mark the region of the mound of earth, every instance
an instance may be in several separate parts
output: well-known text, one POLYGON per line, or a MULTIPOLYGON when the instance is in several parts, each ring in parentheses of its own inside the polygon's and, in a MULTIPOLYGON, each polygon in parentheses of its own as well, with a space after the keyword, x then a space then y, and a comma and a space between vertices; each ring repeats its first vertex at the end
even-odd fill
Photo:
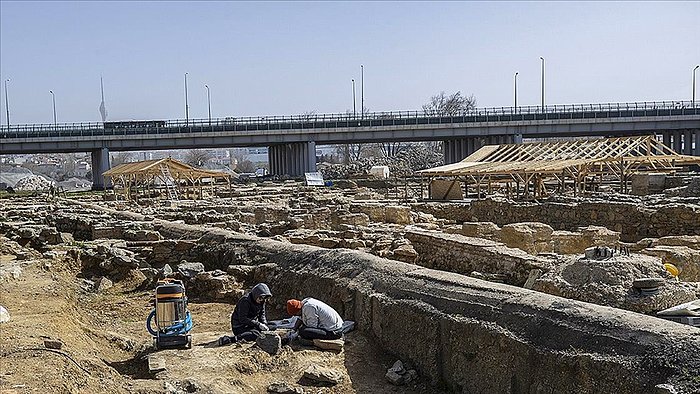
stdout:
POLYGON ((634 254, 630 256, 619 255, 603 260, 592 260, 584 258, 573 259, 548 271, 535 281, 532 289, 567 298, 620 308, 642 313, 653 313, 697 298, 697 285, 677 281, 667 272, 658 258, 634 254), (664 283, 656 294, 643 296, 638 289, 633 288, 633 280, 647 277, 664 278, 664 283))

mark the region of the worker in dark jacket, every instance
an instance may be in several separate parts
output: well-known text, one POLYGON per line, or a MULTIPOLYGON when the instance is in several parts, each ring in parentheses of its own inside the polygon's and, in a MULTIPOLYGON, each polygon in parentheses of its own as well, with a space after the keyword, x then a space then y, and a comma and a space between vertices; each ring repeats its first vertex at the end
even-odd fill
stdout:
POLYGON ((272 295, 267 285, 263 283, 259 283, 252 288, 250 292, 244 295, 238 302, 234 311, 231 316, 231 325, 234 336, 224 336, 219 339, 219 344, 223 345, 243 340, 248 341, 254 341, 259 337, 262 331, 269 331, 267 324, 265 305, 267 301, 272 295))

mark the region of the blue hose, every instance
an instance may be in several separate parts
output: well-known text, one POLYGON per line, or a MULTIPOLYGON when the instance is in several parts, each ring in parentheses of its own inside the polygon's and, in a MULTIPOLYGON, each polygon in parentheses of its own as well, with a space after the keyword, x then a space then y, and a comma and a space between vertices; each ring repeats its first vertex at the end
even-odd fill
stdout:
MULTIPOLYGON (((168 336, 177 335, 182 335, 188 333, 192 329, 193 325, 190 312, 188 311, 185 318, 183 322, 175 324, 160 331, 160 335, 168 336)), ((156 313, 154 309, 149 315, 147 319, 146 326, 147 329, 152 336, 157 336, 159 335, 158 331, 154 330, 152 326, 152 322, 156 313)))

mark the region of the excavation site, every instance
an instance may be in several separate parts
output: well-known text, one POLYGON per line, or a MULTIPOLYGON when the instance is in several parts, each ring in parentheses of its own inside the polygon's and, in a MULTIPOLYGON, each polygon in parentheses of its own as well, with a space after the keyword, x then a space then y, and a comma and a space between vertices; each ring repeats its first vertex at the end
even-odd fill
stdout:
POLYGON ((5 393, 64 392, 103 393, 612 393, 698 393, 700 381, 700 175, 690 167, 673 166, 672 171, 630 174, 622 184, 601 171, 572 183, 560 178, 558 185, 539 175, 477 182, 447 176, 446 167, 435 166, 412 177, 387 177, 350 166, 327 167, 322 174, 333 182, 282 180, 228 179, 167 159, 128 163, 111 169, 112 191, 68 193, 53 189, 5 192, 0 199, 0 392, 5 393), (315 299, 342 318, 343 326, 334 338, 303 338, 308 300, 315 299), (254 320, 256 336, 232 333, 232 311, 262 299, 267 321, 254 320), (262 282, 268 287, 264 296, 253 294, 262 282), (304 321, 297 334, 294 321, 304 321), (293 316, 296 301, 301 315, 293 316))

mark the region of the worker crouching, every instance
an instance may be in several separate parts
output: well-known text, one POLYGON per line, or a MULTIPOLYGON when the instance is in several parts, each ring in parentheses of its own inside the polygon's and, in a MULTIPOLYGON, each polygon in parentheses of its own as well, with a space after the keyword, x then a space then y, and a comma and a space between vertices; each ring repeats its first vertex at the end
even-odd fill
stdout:
POLYGON ((299 337, 309 340, 318 339, 325 339, 330 340, 342 338, 343 334, 343 321, 341 317, 333 308, 321 301, 313 298, 306 298, 300 301, 295 299, 288 300, 286 305, 288 314, 294 316, 300 316, 294 327, 298 332, 299 337))
POLYGON ((231 324, 233 336, 222 336, 219 340, 219 345, 223 345, 240 341, 254 341, 261 336, 261 331, 269 331, 267 324, 266 309, 265 307, 268 300, 272 295, 268 286, 264 283, 259 283, 252 288, 250 292, 241 297, 236 306, 231 316, 231 324))

